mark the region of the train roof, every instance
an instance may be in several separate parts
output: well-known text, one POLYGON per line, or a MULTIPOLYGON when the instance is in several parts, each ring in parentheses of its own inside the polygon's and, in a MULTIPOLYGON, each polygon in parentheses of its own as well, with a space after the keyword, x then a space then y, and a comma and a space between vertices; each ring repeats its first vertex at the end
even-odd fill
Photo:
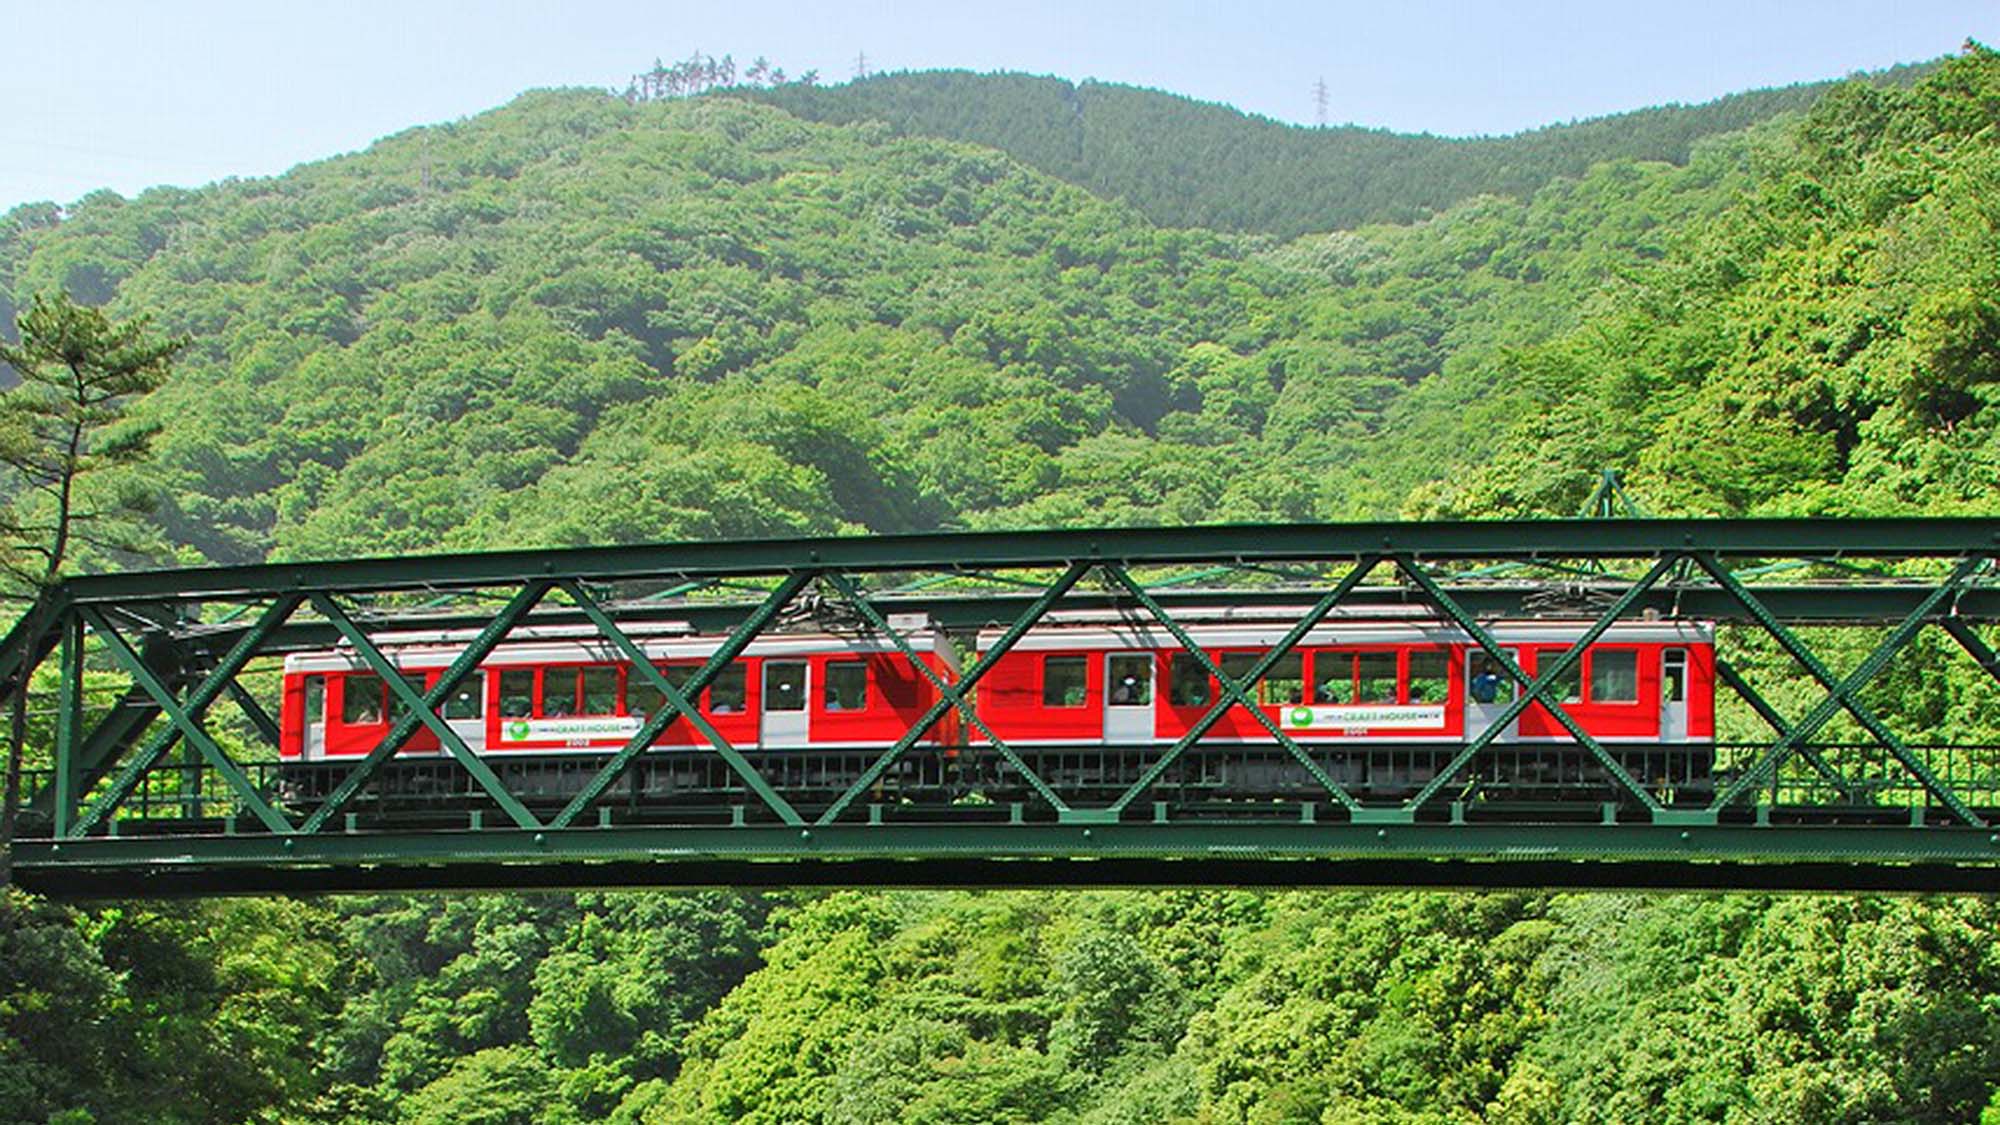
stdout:
MULTIPOLYGON (((1149 615, 1103 610, 1046 618, 1013 646, 1022 650, 1082 648, 1176 649, 1181 645, 1171 632, 1149 615)), ((1307 648, 1333 645, 1460 644, 1470 639, 1463 629, 1430 613, 1368 614, 1333 616, 1315 626, 1299 643, 1307 648)), ((1203 647, 1268 647, 1280 641, 1311 608, 1303 605, 1294 608, 1230 607, 1213 612, 1173 610, 1173 619, 1203 647)), ((1714 623, 1683 619, 1638 620, 1615 622, 1601 640, 1628 643, 1712 644, 1714 623)), ((1502 644, 1549 644, 1580 636, 1592 623, 1580 620, 1523 619, 1482 622, 1483 626, 1502 644)), ((995 625, 979 632, 978 647, 982 651, 996 643, 1005 630, 995 625)))
MULTIPOLYGON (((482 662, 482 666, 624 662, 624 654, 590 626, 519 627, 482 662)), ((871 655, 899 651, 892 639, 872 631, 835 632, 819 631, 766 633, 752 640, 743 653, 748 657, 841 654, 871 655)), ((448 666, 477 634, 475 629, 381 635, 373 639, 391 661, 401 668, 430 668, 448 666)), ((722 634, 700 634, 681 622, 640 622, 618 626, 653 660, 700 659, 712 654, 726 639, 722 634)), ((938 653, 951 660, 952 649, 935 623, 921 615, 897 615, 888 620, 912 650, 921 653, 938 653)), ((351 645, 333 649, 289 654, 285 663, 286 672, 365 670, 366 665, 351 645)))

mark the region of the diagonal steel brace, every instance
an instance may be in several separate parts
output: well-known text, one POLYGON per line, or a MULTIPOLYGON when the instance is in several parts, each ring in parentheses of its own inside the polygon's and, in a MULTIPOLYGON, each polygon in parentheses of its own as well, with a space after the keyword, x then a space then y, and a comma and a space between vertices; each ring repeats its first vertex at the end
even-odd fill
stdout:
POLYGON ((976 709, 958 686, 952 684, 927 664, 900 633, 894 630, 874 606, 863 597, 846 576, 831 571, 826 578, 843 599, 875 629, 889 639, 943 698, 948 698, 967 724, 978 731, 1024 777, 1040 796, 1061 813, 1069 811, 1069 806, 1015 751, 1004 742, 977 713, 976 709))
MULTIPOLYGON (((1039 621, 1096 563, 1079 561, 1070 563, 1059 577, 1029 604, 1025 611, 997 640, 993 648, 978 658, 959 680, 959 693, 969 692, 1035 623, 1039 621)), ((872 763, 816 820, 819 825, 831 824, 856 799, 878 780, 887 769, 929 732, 953 705, 951 698, 941 697, 890 747, 872 763)))
MULTIPOLYGON (((1878 674, 1924 625, 1935 610, 1948 599, 1986 562, 1983 555, 1963 558, 1947 580, 1934 589, 1847 678, 1830 686, 1827 696, 1761 758, 1712 800, 1710 810, 1721 810, 1748 789, 1761 783, 1786 759, 1801 740, 1809 738, 1843 708, 1853 714, 1937 800, 1967 824, 1984 827, 1985 821, 1948 787, 1856 698, 1855 693, 1878 674)), ((1755 597, 1714 560, 1697 557, 1701 565, 1726 586, 1756 614, 1760 608, 1750 605, 1755 597)), ((1774 635, 1789 651, 1796 645, 1801 651, 1792 654, 1817 675, 1825 668, 1773 618, 1774 635)))
POLYGON ((423 714, 436 715, 436 709, 451 697, 468 676, 506 637, 511 631, 540 601, 554 584, 544 581, 525 584, 440 675, 438 682, 422 695, 421 711, 406 709, 385 735, 343 779, 302 825, 302 833, 316 833, 342 812, 424 722, 423 714))
MULTIPOLYGON (((1780 713, 1737 671, 1732 663, 1718 656, 1714 659, 1717 676, 1731 688, 1779 737, 1790 737, 1794 735, 1793 725, 1780 713)), ((1802 741, 1797 744, 1797 750, 1820 775, 1837 789, 1845 799, 1851 800, 1853 795, 1852 784, 1810 743, 1802 741)))
POLYGON ((456 731, 425 704, 425 700, 403 677, 400 671, 336 603, 327 593, 315 592, 310 597, 312 604, 354 647, 365 663, 380 677, 399 703, 438 738, 441 745, 473 778, 519 828, 535 829, 543 826, 477 753, 472 751, 456 731))
MULTIPOLYGON (((158 680, 146 663, 94 608, 86 606, 79 610, 84 620, 104 641, 112 657, 154 699, 171 723, 238 795, 243 804, 273 833, 288 834, 294 829, 290 821, 266 801, 240 767, 203 730, 193 709, 186 707, 158 680)), ((100 802, 92 806, 71 832, 80 836, 110 805, 100 802)), ((226 669, 218 668, 201 687, 215 683, 214 693, 207 697, 210 703, 229 677, 218 678, 226 669)))
POLYGON ((1431 799, 1486 748, 1531 705, 1538 702, 1566 729, 1573 739, 1591 753, 1618 784, 1655 815, 1665 808, 1599 743, 1572 718, 1560 704, 1546 697, 1546 693, 1569 669, 1579 665, 1586 649, 1597 641, 1673 567, 1678 556, 1662 555, 1640 580, 1629 589, 1547 668, 1538 667, 1538 675, 1531 679, 1483 627, 1409 556, 1396 555, 1397 568, 1415 583, 1517 683, 1525 687, 1492 724, 1461 751, 1404 807, 1413 812, 1431 799))
POLYGON ((274 749, 279 748, 281 735, 278 724, 252 695, 233 678, 226 686, 226 692, 266 743, 274 749))
MULTIPOLYGON (((184 713, 197 720, 256 654, 269 635, 285 622, 304 600, 300 595, 285 595, 269 605, 208 674, 187 696, 184 713)), ((170 722, 131 758, 108 785, 70 825, 70 836, 83 836, 130 795, 146 774, 185 732, 179 723, 170 722)), ((153 689, 159 686, 149 672, 143 681, 135 676, 134 690, 144 694, 153 705, 165 711, 153 689)), ((93 609, 83 616, 93 629, 102 631, 108 639, 116 635, 93 609)), ((113 645, 114 656, 120 649, 113 645)))
POLYGON ((663 695, 667 703, 591 779, 549 826, 566 827, 607 789, 623 769, 657 737, 676 716, 684 717, 765 804, 787 825, 802 826, 805 822, 789 802, 772 787, 751 762, 716 729, 692 702, 717 674, 731 662, 814 574, 806 570, 789 575, 759 608, 758 612, 738 627, 685 688, 676 687, 573 579, 561 582, 562 589, 608 640, 622 652, 634 670, 663 695))
POLYGON ((1986 670, 1996 681, 2000 681, 2000 655, 1981 638, 1969 623, 1956 615, 1943 618, 1939 623, 1982 668, 1986 670))
POLYGON ((1336 781, 1307 752, 1248 697, 1248 686, 1256 683, 1303 639, 1337 604, 1357 587, 1381 560, 1379 554, 1359 558, 1355 567, 1269 650, 1261 656, 1240 681, 1230 678, 1169 613, 1121 567, 1109 568, 1111 575, 1153 615, 1219 684, 1221 696, 1182 737, 1109 807, 1114 812, 1121 811, 1149 788, 1232 708, 1240 706, 1258 721, 1287 752, 1291 754, 1328 793, 1351 812, 1361 809, 1363 804, 1336 781))

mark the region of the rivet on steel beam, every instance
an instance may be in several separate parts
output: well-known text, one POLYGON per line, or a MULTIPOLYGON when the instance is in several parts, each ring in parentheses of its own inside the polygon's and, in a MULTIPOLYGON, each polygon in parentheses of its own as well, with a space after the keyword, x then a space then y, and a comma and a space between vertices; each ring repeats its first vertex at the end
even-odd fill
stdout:
POLYGON ((1376 835, 1379 840, 1386 840, 1388 835, 1386 828, 1378 828, 1376 835))
POLYGON ((810 829, 801 829, 799 838, 809 840, 812 836, 810 829))
POLYGON ((1093 837, 1093 831, 1089 828, 1084 828, 1082 831, 1083 838, 1088 839, 1093 837))
POLYGON ((289 852, 295 849, 295 840, 289 837, 282 840, 282 849, 289 852))
POLYGON ((50 849, 51 854, 60 854, 62 850, 62 846, 59 844, 51 844, 50 849))
POLYGON ((1989 844, 1996 845, 2000 845, 2000 834, 1989 835, 1989 844))
POLYGON ((1690 842, 1692 839, 1692 832, 1684 830, 1679 835, 1681 842, 1690 842))
POLYGON ((547 842, 547 838, 545 834, 541 833, 536 833, 533 838, 533 843, 537 846, 545 846, 547 842))

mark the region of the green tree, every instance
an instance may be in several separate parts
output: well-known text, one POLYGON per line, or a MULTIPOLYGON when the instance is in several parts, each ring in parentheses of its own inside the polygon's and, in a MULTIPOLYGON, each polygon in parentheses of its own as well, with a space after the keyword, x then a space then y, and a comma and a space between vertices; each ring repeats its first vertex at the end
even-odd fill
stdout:
POLYGON ((523 1047, 500 1047, 479 1051, 459 1061, 446 1074, 410 1097, 404 1105, 404 1120, 411 1125, 533 1125, 547 1119, 550 1106, 556 1101, 556 1081, 549 1065, 531 1049, 523 1047))
POLYGON ((191 342, 185 337, 153 337, 149 316, 120 322, 59 292, 54 298, 37 296, 16 323, 20 343, 0 346, 0 365, 12 370, 20 382, 0 397, 0 465, 12 478, 14 508, 0 525, 9 539, 3 565, 16 578, 35 587, 56 579, 78 545, 128 553, 138 548, 132 521, 146 509, 144 493, 127 488, 99 498, 84 495, 87 480, 105 470, 145 458, 158 423, 128 423, 126 410, 135 399, 157 389, 167 377, 174 357, 191 342))

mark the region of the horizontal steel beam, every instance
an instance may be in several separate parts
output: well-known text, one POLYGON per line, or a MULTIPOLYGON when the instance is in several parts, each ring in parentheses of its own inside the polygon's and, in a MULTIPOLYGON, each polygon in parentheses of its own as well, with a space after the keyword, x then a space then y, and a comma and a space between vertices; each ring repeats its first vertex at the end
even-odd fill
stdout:
POLYGON ((1207 882, 1249 885, 1683 886, 1783 889, 1960 890, 2000 893, 2000 834, 1954 827, 1532 824, 1213 824, 977 825, 900 824, 717 828, 603 827, 533 832, 504 829, 282 837, 106 838, 17 844, 16 872, 25 888, 56 897, 161 893, 250 893, 278 889, 340 890, 384 887, 845 884, 1020 885, 1207 882))
MULTIPOLYGON (((1779 619, 1796 626, 1893 623, 1911 612, 1934 587, 1907 584, 1875 583, 1833 586, 1752 586, 1758 597, 1779 619)), ((1551 602, 1548 585, 1451 585, 1443 587, 1458 603, 1480 618, 1587 617, 1594 599, 1611 600, 1630 587, 1624 584, 1598 583, 1571 588, 1586 595, 1567 612, 1551 602)), ((1011 594, 883 596, 871 601, 883 614, 922 614, 952 630, 976 629, 1015 620, 1033 595, 1011 594)), ((727 632, 754 610, 757 602, 629 603, 604 607, 615 620, 682 620, 704 633, 727 632)), ((1724 622, 1752 621, 1743 606, 1726 592, 1712 587, 1649 590, 1637 603, 1637 612, 1724 622)), ((1304 608, 1319 591, 1302 588, 1214 590, 1179 588, 1154 592, 1152 596, 1169 609, 1206 606, 1304 608)), ((427 611, 355 618, 371 632, 418 630, 476 630, 490 620, 490 614, 427 611)), ((343 640, 330 623, 298 620, 277 629, 260 650, 269 655, 334 648, 343 640)), ((199 663, 225 651, 250 626, 197 626, 178 637, 181 654, 199 663)), ((1400 607, 1428 609, 1417 590, 1400 587, 1359 587, 1342 604, 1372 611, 1400 607)), ((1060 612, 1126 610, 1143 617, 1142 609, 1126 595, 1094 591, 1072 591, 1059 603, 1060 612)), ((1976 588, 1961 594, 1955 604, 1958 618, 1978 622, 2000 621, 2000 588, 1976 588)), ((525 625, 586 625, 589 620, 578 611, 549 607, 534 614, 525 625)))
POLYGON ((1880 866, 1816 862, 1772 864, 1629 861, 1361 859, 1268 861, 1208 859, 860 860, 778 864, 741 861, 554 863, 536 865, 471 863, 437 866, 184 867, 136 872, 112 868, 20 873, 19 883, 32 893, 63 900, 245 895, 570 890, 575 889, 881 887, 1020 889, 1129 887, 1332 888, 1410 890, 1549 889, 1553 890, 1826 892, 1892 894, 2000 894, 2000 868, 1923 864, 1880 866))
POLYGON ((1083 559, 1135 564, 1226 561, 1273 562, 1355 558, 1364 553, 1395 551, 1430 559, 1643 558, 1669 551, 1706 551, 1734 557, 1955 557, 2000 546, 2000 518, 1898 518, 1843 520, 1789 519, 1672 519, 1386 522, 1331 524, 1269 524, 1063 531, 949 533, 686 543, 272 564, 85 576, 64 583, 68 599, 81 603, 238 598, 305 590, 381 591, 458 589, 554 576, 599 581, 665 576, 685 577, 767 575, 823 566, 847 571, 1058 566, 1083 559))

